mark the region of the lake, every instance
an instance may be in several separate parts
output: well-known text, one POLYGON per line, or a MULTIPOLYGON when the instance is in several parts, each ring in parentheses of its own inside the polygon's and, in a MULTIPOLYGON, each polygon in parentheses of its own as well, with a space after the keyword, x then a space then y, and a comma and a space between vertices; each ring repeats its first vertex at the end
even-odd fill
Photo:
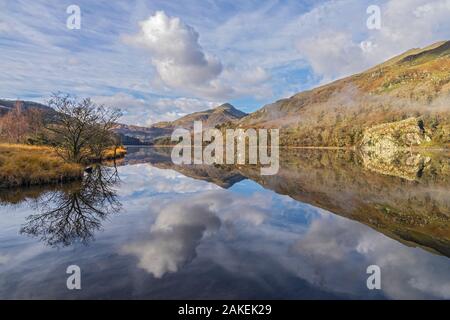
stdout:
POLYGON ((170 158, 170 148, 130 147, 128 155, 115 166, 96 167, 83 181, 64 185, 0 191, 0 299, 48 299, 374 299, 450 299, 450 157, 448 152, 416 153, 412 151, 383 155, 341 150, 319 150, 289 149, 281 150, 280 169, 276 176, 262 176, 256 166, 240 166, 174 165, 170 158), (68 290, 66 268, 72 265, 80 266, 81 274, 81 290, 68 290), (377 265, 381 272, 381 290, 367 288, 367 267, 377 265))

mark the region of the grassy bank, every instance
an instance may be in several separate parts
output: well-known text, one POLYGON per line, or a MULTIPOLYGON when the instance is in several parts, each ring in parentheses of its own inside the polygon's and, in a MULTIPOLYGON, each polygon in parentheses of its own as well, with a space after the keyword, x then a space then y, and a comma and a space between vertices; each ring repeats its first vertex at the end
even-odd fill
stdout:
POLYGON ((0 144, 0 188, 55 183, 69 181, 82 178, 84 167, 78 164, 64 162, 51 148, 47 147, 10 144, 0 144))
MULTIPOLYGON (((80 164, 66 162, 61 159, 52 148, 43 146, 33 146, 18 144, 0 144, 0 188, 6 188, 18 186, 27 186, 66 182, 81 179, 83 175, 84 166, 80 164)), ((122 147, 116 150, 116 157, 123 157, 126 153, 126 149, 122 147)), ((108 150, 103 157, 106 159, 114 159, 114 150, 108 150)))
POLYGON ((121 146, 122 147, 118 147, 115 151, 114 149, 110 149, 105 151, 102 156, 102 160, 113 160, 119 158, 121 158, 125 156, 127 152, 126 148, 121 146))

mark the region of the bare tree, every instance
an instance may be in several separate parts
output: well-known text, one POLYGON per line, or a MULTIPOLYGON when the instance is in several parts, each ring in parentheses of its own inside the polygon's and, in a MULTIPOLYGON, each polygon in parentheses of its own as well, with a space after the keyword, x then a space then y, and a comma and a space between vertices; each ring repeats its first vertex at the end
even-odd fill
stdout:
POLYGON ((112 168, 101 166, 96 166, 91 174, 87 175, 81 183, 77 183, 68 189, 57 192, 52 192, 46 193, 30 203, 37 213, 33 214, 26 218, 27 222, 21 227, 20 233, 36 237, 48 245, 58 247, 68 246, 76 242, 87 244, 93 239, 96 231, 101 229, 103 221, 110 215, 121 211, 122 205, 118 200, 115 188, 120 181, 116 168, 112 168))
POLYGON ((120 142, 117 135, 113 133, 112 129, 113 129, 116 124, 117 119, 121 116, 120 111, 116 110, 112 112, 108 110, 102 106, 97 109, 99 118, 95 127, 95 135, 91 136, 88 147, 91 155, 97 159, 101 160, 104 152, 107 148, 114 148, 114 157, 117 147, 119 146, 120 142))
POLYGON ((26 114, 28 125, 30 135, 34 137, 38 136, 44 126, 44 118, 43 111, 39 109, 35 108, 30 108, 27 112, 26 114))
POLYGON ((115 145, 114 140, 114 135, 111 130, 116 122, 122 116, 120 110, 114 109, 108 109, 102 105, 97 105, 89 98, 82 99, 80 100, 72 96, 58 93, 52 96, 48 103, 57 112, 55 121, 46 128, 53 133, 53 143, 56 147, 59 154, 67 161, 71 161, 79 163, 86 161, 89 156, 94 156, 100 159, 105 149, 115 145))

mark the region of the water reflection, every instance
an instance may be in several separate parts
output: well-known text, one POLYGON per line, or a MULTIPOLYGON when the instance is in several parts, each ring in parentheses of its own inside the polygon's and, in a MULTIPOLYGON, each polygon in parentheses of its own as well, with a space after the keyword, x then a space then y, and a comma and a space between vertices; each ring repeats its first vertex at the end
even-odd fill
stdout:
POLYGON ((250 179, 279 194, 286 195, 301 202, 310 204, 334 213, 366 224, 378 231, 407 245, 420 246, 428 250, 450 257, 450 161, 448 155, 439 153, 426 155, 410 152, 400 152, 386 156, 370 153, 356 153, 352 151, 327 151, 288 149, 283 150, 278 174, 273 176, 261 176, 256 166, 215 166, 193 165, 173 165, 170 160, 170 148, 155 148, 147 151, 145 157, 141 155, 133 159, 150 163, 158 168, 171 169, 190 177, 211 182, 223 187, 231 187, 235 182, 250 179))
POLYGON ((258 168, 250 166, 176 166, 170 162, 170 149, 144 148, 131 148, 118 173, 107 167, 92 174, 82 183, 44 191, 27 189, 20 192, 0 193, 0 201, 16 204, 0 208, 0 298, 133 298, 178 299, 215 298, 221 299, 374 298, 390 299, 450 298, 450 251, 450 169, 448 155, 407 153, 387 158, 344 151, 289 150, 283 153, 278 175, 262 177, 258 168), (89 280, 83 283, 83 290, 76 292, 68 291, 65 286, 66 267, 71 264, 79 265, 89 280), (380 265, 382 272, 382 291, 369 291, 366 286, 366 267, 373 264, 380 265), (32 238, 16 234, 21 225, 24 230, 37 230, 32 238), (78 245, 93 239, 88 246, 78 245))
POLYGON ((32 201, 32 207, 37 213, 31 215, 26 218, 27 222, 20 228, 20 233, 36 237, 50 246, 68 246, 76 242, 81 242, 86 244, 93 239, 95 232, 101 228, 102 222, 111 214, 120 211, 121 204, 118 200, 114 187, 119 181, 117 169, 103 166, 95 166, 89 174, 86 174, 82 182, 70 185, 70 187, 54 192, 47 192, 32 201))
POLYGON ((122 252, 126 254, 132 254, 139 258, 139 267, 152 274, 157 278, 161 278, 166 273, 179 271, 182 267, 193 261, 197 256, 197 247, 206 239, 216 234, 222 229, 227 239, 231 241, 235 237, 238 226, 243 225, 256 227, 261 225, 271 212, 265 208, 271 205, 270 198, 264 198, 257 194, 246 197, 234 195, 221 190, 212 191, 205 191, 195 195, 180 196, 175 203, 162 204, 158 209, 156 218, 150 229, 149 234, 137 242, 125 245, 122 252))

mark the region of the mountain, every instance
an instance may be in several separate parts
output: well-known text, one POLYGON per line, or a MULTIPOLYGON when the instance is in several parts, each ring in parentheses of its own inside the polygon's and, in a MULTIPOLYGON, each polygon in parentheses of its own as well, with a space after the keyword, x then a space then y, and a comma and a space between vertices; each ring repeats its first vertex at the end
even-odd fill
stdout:
POLYGON ((223 188, 228 188, 241 181, 249 179, 268 189, 296 200, 364 224, 408 246, 420 247, 429 251, 450 257, 450 202, 449 191, 450 176, 449 153, 427 151, 423 154, 408 150, 401 151, 389 159, 374 158, 369 154, 347 150, 313 150, 293 148, 286 148, 280 155, 280 169, 276 175, 261 175, 258 167, 251 165, 228 165, 212 166, 203 164, 185 165, 174 164, 171 159, 171 148, 157 147, 153 148, 130 148, 124 164, 150 163, 154 167, 174 170, 186 176, 213 183, 223 188))
POLYGON ((450 146, 450 41, 443 41, 421 49, 412 49, 366 71, 296 95, 265 106, 261 109, 239 120, 236 125, 243 128, 255 127, 280 128, 280 141, 281 145, 300 146, 329 146, 346 147, 358 145, 365 141, 369 145, 375 142, 386 143, 389 139, 388 134, 379 129, 377 140, 367 138, 368 130, 373 134, 373 127, 382 124, 388 124, 390 137, 399 136, 399 146, 430 145, 450 146), (419 133, 410 144, 408 138, 411 132, 419 133), (397 126, 397 122, 408 119, 410 126, 405 127, 404 122, 397 126))
POLYGON ((143 144, 149 144, 153 143, 154 139, 163 136, 169 135, 171 132, 171 130, 167 128, 149 127, 142 127, 133 125, 129 125, 118 123, 114 129, 114 132, 120 135, 124 144, 130 144, 134 145, 143 144))
POLYGON ((122 161, 121 164, 150 164, 155 167, 162 169, 167 169, 174 170, 188 177, 195 179, 211 182, 223 188, 227 189, 246 178, 244 176, 240 175, 236 167, 230 166, 213 166, 205 164, 199 165, 177 165, 172 162, 171 157, 171 153, 172 149, 169 147, 160 147, 156 146, 155 148, 128 148, 127 158, 122 161))
POLYGON ((194 121, 202 121, 204 128, 220 126, 222 129, 230 127, 251 128, 280 128, 280 144, 286 146, 349 147, 383 150, 416 146, 441 147, 450 147, 450 41, 442 41, 424 48, 412 49, 368 70, 298 94, 265 106, 257 111, 247 115, 229 104, 225 104, 213 109, 190 114, 172 122, 162 122, 154 124, 150 128, 122 127, 119 132, 148 142, 167 143, 171 132, 178 127, 192 130, 194 121))
POLYGON ((156 139, 167 138, 177 128, 183 128, 188 130, 192 130, 195 121, 202 121, 203 128, 213 128, 222 124, 237 121, 247 115, 247 114, 237 109, 230 104, 226 103, 215 108, 186 115, 174 121, 168 122, 158 122, 149 127, 141 127, 121 124, 120 123, 114 131, 121 135, 138 139, 144 143, 153 143, 156 139))
MULTIPOLYGON (((190 114, 171 122, 160 122, 148 127, 118 124, 115 130, 124 140, 134 144, 142 143, 149 144, 166 141, 174 129, 179 127, 192 130, 194 121, 202 121, 204 128, 218 127, 225 128, 280 128, 280 144, 286 146, 340 147, 356 147, 381 150, 419 146, 436 147, 450 147, 450 41, 442 41, 424 48, 412 49, 368 70, 270 104, 251 114, 245 114, 229 104, 224 104, 215 108, 190 114)), ((15 101, 0 100, 0 115, 11 109, 15 101)), ((25 109, 32 106, 49 109, 45 106, 31 102, 24 102, 25 109)))
POLYGON ((237 109, 230 104, 226 103, 215 108, 204 111, 197 112, 190 114, 171 122, 160 122, 153 125, 152 127, 161 128, 184 128, 192 131, 193 127, 194 121, 202 121, 203 125, 203 128, 213 128, 224 123, 237 121, 247 115, 247 114, 237 109))

